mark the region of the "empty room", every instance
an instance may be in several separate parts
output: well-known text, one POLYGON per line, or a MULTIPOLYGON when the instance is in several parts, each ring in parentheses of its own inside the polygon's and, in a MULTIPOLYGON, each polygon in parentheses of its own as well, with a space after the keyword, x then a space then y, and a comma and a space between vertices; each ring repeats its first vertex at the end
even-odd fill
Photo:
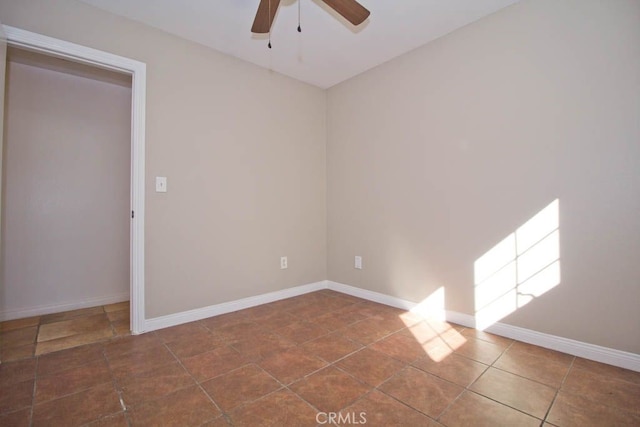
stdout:
POLYGON ((640 426, 640 2, 636 0, 187 0, 0 0, 1 187, 0 213, 0 425, 5 426, 589 426, 640 426))

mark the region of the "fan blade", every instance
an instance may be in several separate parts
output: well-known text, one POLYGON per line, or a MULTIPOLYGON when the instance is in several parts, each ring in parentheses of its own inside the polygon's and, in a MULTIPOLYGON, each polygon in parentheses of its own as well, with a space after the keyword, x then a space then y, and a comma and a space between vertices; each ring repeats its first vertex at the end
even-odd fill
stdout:
POLYGON ((322 0, 329 6, 351 23, 357 26, 366 20, 370 14, 370 11, 365 8, 355 0, 322 0))
POLYGON ((268 33, 272 24, 280 2, 280 0, 261 0, 255 17, 251 32, 256 33, 268 33))

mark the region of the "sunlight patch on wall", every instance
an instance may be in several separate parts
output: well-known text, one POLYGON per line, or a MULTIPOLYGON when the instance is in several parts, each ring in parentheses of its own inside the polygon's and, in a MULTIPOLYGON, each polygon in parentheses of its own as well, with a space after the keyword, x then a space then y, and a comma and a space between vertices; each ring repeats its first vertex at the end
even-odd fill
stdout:
POLYGON ((428 297, 411 309, 410 312, 418 315, 425 319, 429 318, 441 321, 445 321, 445 299, 444 288, 442 285, 428 297))
POLYGON ((475 261, 474 265, 475 299, 475 311, 476 329, 483 330, 556 286, 560 283, 559 210, 559 200, 556 199, 515 231, 475 261))

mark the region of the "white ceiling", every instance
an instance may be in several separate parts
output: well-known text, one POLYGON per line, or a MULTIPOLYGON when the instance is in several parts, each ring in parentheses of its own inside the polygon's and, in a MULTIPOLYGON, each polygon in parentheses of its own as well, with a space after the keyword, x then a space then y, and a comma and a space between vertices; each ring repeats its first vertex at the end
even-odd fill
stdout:
POLYGON ((370 17, 358 27, 354 27, 319 0, 300 0, 302 33, 297 33, 298 17, 298 0, 282 0, 273 25, 271 37, 272 49, 267 48, 267 36, 251 34, 250 29, 260 0, 81 0, 87 3, 210 47, 222 52, 322 88, 330 87, 520 0, 359 0, 362 5, 371 11, 370 17))

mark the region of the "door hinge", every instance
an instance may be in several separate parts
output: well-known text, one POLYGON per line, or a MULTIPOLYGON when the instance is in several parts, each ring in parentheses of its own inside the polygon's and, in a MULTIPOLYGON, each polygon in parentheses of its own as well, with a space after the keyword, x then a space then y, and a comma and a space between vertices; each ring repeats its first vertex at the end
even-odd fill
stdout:
POLYGON ((131 212, 131 218, 133 219, 135 215, 133 209, 131 212))

